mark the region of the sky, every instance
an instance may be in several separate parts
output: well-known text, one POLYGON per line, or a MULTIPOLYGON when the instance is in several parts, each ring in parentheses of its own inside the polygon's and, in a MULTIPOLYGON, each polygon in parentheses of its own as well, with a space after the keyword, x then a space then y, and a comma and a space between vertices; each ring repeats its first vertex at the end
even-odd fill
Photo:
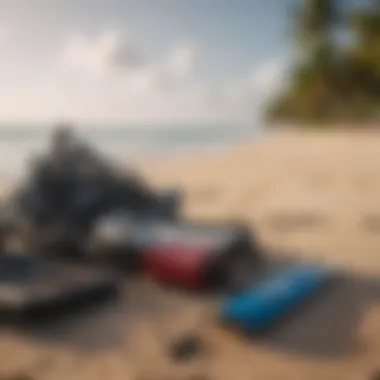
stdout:
POLYGON ((63 118, 93 122, 170 123, 208 123, 252 122, 259 117, 265 103, 283 84, 290 57, 290 27, 288 14, 291 0, 277 0, 0 0, 0 121, 49 121, 63 118))

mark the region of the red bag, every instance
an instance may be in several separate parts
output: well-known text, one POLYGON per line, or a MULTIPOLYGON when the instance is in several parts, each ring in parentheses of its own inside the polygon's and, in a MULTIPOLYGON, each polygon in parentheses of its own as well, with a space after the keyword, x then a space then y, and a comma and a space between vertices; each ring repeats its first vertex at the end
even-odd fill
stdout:
POLYGON ((157 244, 146 249, 143 253, 143 266, 145 273, 165 282, 192 288, 199 288, 205 286, 207 281, 207 275, 205 269, 205 262, 209 256, 208 248, 199 245, 195 245, 175 243, 167 244, 157 244))

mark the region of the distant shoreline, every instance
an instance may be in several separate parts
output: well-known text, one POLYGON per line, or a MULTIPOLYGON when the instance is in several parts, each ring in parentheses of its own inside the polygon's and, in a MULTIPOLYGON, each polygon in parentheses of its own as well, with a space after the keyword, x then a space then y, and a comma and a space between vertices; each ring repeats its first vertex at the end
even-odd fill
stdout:
POLYGON ((332 122, 320 123, 296 122, 290 123, 292 122, 275 122, 267 124, 267 129, 275 131, 290 130, 301 132, 303 131, 307 132, 308 131, 355 131, 376 131, 380 126, 380 120, 375 120, 372 122, 355 123, 345 122, 332 122))
MULTIPOLYGON (((193 129, 183 127, 175 128, 168 127, 162 130, 156 126, 149 129, 134 129, 122 128, 86 130, 80 126, 75 130, 80 138, 96 148, 103 154, 118 162, 128 162, 138 166, 141 162, 166 161, 176 158, 198 155, 206 155, 227 149, 231 146, 239 145, 243 142, 259 138, 262 134, 262 128, 254 128, 210 125, 212 126, 199 126, 193 129)), ((24 170, 28 157, 44 150, 48 142, 51 129, 36 128, 17 128, 13 130, 6 126, 2 128, 0 123, 0 176, 0 180, 17 180, 24 170)))

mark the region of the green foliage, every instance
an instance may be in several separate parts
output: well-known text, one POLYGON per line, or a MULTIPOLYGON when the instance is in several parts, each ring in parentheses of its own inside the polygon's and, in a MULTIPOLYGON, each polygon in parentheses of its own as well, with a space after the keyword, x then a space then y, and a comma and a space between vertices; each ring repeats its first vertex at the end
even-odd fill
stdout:
POLYGON ((337 0, 303 0, 301 4, 295 13, 294 24, 294 42, 300 59, 291 73, 290 84, 284 92, 278 95, 268 107, 266 114, 269 121, 315 122, 358 121, 380 120, 380 0, 373 0, 371 6, 346 13, 344 9, 339 9, 337 0), (334 33, 337 27, 342 28, 351 36, 350 43, 344 45, 337 43, 334 39, 334 33))

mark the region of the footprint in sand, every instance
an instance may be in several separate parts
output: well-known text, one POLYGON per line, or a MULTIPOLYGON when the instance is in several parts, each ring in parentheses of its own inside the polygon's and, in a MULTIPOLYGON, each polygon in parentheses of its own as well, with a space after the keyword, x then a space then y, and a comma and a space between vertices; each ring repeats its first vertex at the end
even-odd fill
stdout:
POLYGON ((311 175, 310 175, 304 179, 303 183, 309 188, 313 190, 324 190, 328 188, 329 187, 333 186, 333 179, 330 174, 322 173, 315 173, 311 175))
POLYGON ((380 214, 371 214, 367 215, 363 215, 359 223, 359 227, 360 225, 366 232, 374 234, 380 234, 380 214))
POLYGON ((219 188, 218 187, 210 186, 204 186, 193 191, 191 195, 193 199, 197 201, 197 202, 206 203, 213 201, 214 201, 219 197, 221 193, 219 188))
POLYGON ((235 212, 245 216, 249 217, 256 214, 256 211, 258 204, 259 206, 263 199, 267 194, 267 187, 263 185, 260 186, 254 185, 243 191, 235 197, 233 205, 235 212))
POLYGON ((327 222, 327 218, 323 215, 319 214, 315 212, 308 212, 304 212, 292 213, 279 212, 269 216, 266 218, 269 225, 275 230, 279 232, 284 232, 295 231, 319 227, 325 225, 327 222))

